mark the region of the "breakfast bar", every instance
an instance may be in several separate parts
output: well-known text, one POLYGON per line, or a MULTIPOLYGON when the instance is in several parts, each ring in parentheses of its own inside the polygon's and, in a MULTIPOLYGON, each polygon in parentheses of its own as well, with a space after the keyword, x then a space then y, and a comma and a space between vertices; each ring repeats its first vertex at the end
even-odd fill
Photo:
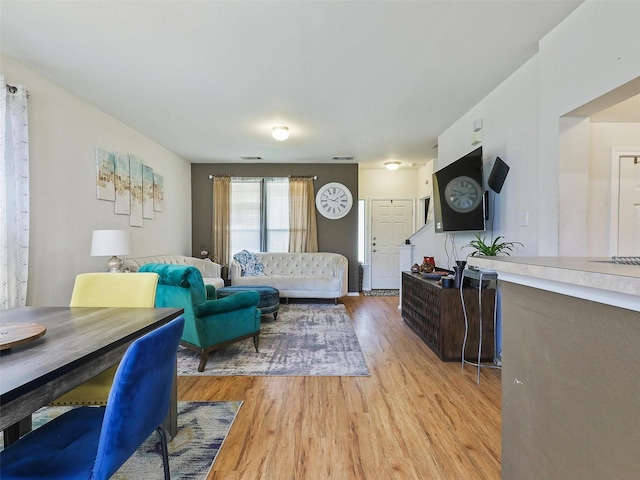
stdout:
POLYGON ((506 480, 567 479, 637 478, 640 467, 640 284, 640 266, 615 264, 607 258, 549 257, 470 257, 468 264, 497 273, 502 299, 502 333, 503 345, 502 368, 502 478, 506 480))

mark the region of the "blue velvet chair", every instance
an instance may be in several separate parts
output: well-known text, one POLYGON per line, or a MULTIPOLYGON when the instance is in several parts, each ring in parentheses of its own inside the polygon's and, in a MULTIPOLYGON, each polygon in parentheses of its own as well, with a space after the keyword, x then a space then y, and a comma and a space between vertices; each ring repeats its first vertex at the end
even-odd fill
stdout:
POLYGON ((217 300, 214 285, 204 285, 201 274, 197 268, 190 266, 163 264, 148 264, 140 267, 139 272, 156 272, 159 276, 155 307, 171 307, 184 309, 185 327, 182 337, 181 345, 200 354, 199 372, 203 372, 211 352, 235 342, 252 337, 256 352, 258 352, 261 313, 257 307, 259 302, 259 294, 255 291, 240 292, 217 300))
POLYGON ((134 341, 127 350, 117 369, 106 407, 95 407, 85 406, 74 408, 26 435, 0 452, 0 479, 5 480, 32 479, 101 480, 110 478, 156 429, 160 435, 165 479, 169 480, 169 469, 166 434, 161 425, 169 410, 170 394, 175 371, 177 349, 185 322, 181 316, 174 320, 134 341))

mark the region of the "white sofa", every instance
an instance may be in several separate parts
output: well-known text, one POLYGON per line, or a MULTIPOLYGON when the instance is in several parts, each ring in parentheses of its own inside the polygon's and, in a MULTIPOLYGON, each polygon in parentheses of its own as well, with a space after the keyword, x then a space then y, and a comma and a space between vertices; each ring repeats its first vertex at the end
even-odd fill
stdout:
POLYGON ((264 275, 252 276, 242 276, 242 268, 236 260, 232 261, 230 268, 231 282, 233 286, 267 285, 279 290, 281 298, 330 298, 337 299, 347 294, 348 290, 348 261, 342 254, 321 252, 317 253, 261 253, 255 252, 256 257, 264 266, 264 275))
POLYGON ((211 261, 182 255, 167 254, 169 255, 162 255, 132 258, 127 258, 123 259, 125 268, 129 268, 131 272, 137 272, 139 268, 143 265, 151 263, 157 263, 195 266, 200 272, 203 278, 205 285, 210 284, 215 286, 215 288, 220 288, 224 287, 224 281, 221 277, 221 266, 211 261))

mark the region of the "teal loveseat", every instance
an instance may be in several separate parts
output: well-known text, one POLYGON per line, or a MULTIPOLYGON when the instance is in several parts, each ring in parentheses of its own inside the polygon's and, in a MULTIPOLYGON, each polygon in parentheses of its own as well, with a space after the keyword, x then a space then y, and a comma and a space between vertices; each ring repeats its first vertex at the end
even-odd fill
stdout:
POLYGON ((198 368, 199 373, 203 371, 208 360, 210 352, 238 341, 252 337, 256 352, 258 352, 261 313, 258 309, 259 295, 254 291, 240 292, 217 300, 215 286, 204 284, 201 274, 197 268, 190 266, 163 264, 146 264, 139 268, 139 272, 153 272, 159 274, 155 306, 162 307, 184 308, 185 325, 181 341, 181 345, 200 354, 201 358, 198 368))

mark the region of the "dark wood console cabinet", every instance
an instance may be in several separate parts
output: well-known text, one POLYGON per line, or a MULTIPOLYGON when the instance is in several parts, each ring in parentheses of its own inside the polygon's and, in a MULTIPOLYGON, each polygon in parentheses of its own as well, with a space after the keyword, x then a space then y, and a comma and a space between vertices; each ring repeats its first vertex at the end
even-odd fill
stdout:
MULTIPOLYGON (((406 324, 444 361, 461 361, 461 353, 465 330, 464 314, 459 289, 453 288, 444 288, 435 281, 426 279, 418 274, 402 272, 402 317, 406 324)), ((463 294, 469 325, 469 332, 464 359, 477 362, 479 331, 479 289, 464 287, 463 294)), ((491 362, 494 356, 494 321, 495 289, 482 287, 483 330, 482 361, 491 362)))

